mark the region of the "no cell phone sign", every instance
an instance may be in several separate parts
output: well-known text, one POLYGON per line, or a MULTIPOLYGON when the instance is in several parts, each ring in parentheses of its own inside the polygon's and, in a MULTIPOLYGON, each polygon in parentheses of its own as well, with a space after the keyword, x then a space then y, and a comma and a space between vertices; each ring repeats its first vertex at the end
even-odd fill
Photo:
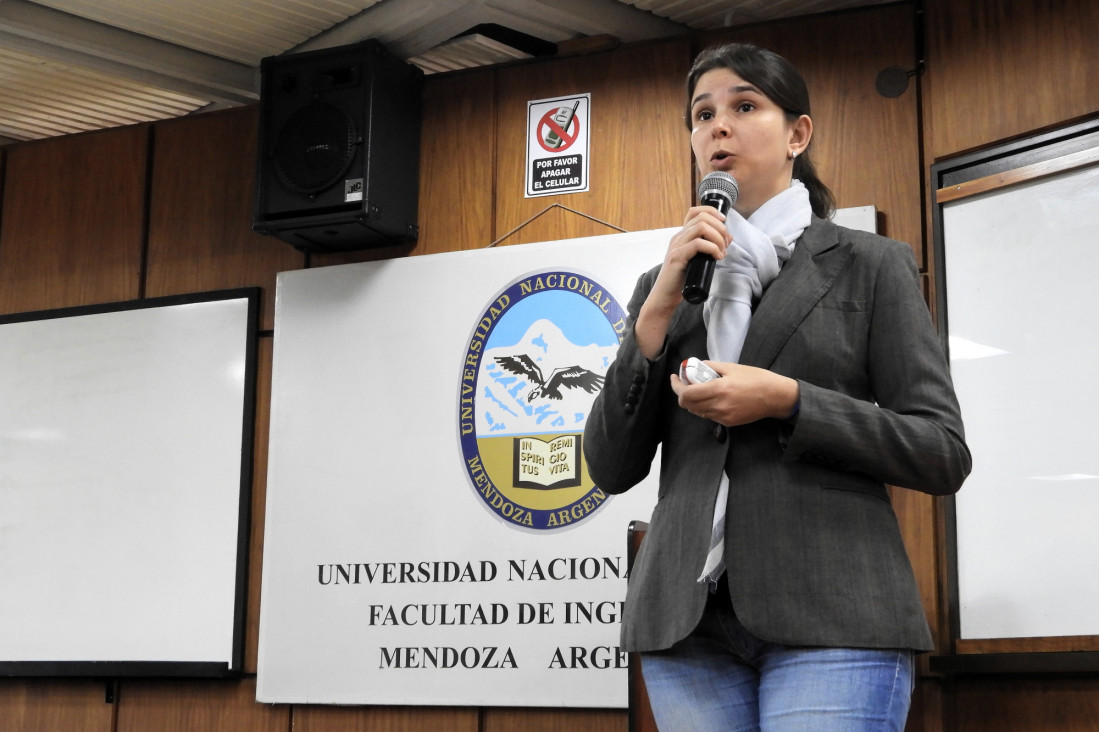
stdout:
POLYGON ((526 169, 526 197, 530 197, 587 191, 589 187, 588 172, 590 113, 590 94, 528 102, 527 164, 526 169))

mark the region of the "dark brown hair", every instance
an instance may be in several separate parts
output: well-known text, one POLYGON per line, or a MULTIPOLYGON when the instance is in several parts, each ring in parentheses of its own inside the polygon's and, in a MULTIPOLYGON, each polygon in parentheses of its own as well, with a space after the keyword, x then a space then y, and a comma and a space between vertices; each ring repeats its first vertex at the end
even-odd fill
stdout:
MULTIPOLYGON (((773 52, 750 44, 732 43, 704 50, 697 56, 687 77, 687 113, 685 119, 688 129, 692 129, 691 106, 695 88, 700 77, 708 71, 721 68, 728 69, 756 87, 784 111, 789 122, 795 121, 802 115, 810 116, 810 105, 808 89, 803 78, 785 58, 773 52)), ((835 211, 835 199, 829 188, 818 177, 807 148, 794 160, 793 177, 802 181, 809 193, 812 210, 818 217, 827 218, 835 211)))

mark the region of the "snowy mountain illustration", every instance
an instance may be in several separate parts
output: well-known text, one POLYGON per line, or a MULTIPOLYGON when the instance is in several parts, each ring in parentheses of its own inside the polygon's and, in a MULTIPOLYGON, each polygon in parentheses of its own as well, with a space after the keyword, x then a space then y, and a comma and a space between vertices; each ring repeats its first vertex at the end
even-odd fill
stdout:
POLYGON ((579 345, 570 342, 560 328, 549 319, 533 321, 518 343, 491 347, 485 350, 478 379, 477 412, 477 433, 481 437, 557 432, 581 431, 593 401, 601 389, 606 372, 617 351, 617 346, 579 345))

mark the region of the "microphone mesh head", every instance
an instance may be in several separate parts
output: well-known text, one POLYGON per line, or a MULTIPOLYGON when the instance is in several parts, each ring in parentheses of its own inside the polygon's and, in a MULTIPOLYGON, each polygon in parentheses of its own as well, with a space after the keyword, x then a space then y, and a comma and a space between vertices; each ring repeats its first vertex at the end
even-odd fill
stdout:
POLYGON ((707 193, 730 198, 730 206, 736 203, 739 192, 738 184, 731 174, 723 171, 715 171, 705 176, 700 183, 697 191, 699 200, 703 199, 707 193))

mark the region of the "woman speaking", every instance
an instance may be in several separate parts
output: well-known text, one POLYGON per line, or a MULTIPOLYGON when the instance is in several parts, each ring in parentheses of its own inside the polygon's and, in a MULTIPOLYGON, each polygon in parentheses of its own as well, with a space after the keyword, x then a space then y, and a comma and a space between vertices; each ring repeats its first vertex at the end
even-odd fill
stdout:
POLYGON ((623 624, 623 648, 641 653, 642 670, 655 718, 662 732, 720 730, 903 730, 914 683, 913 656, 934 646, 886 486, 893 485, 939 495, 955 493, 972 466, 948 367, 918 286, 914 256, 906 244, 831 224, 833 196, 818 178, 808 156, 813 129, 805 80, 781 56, 750 45, 732 44, 704 51, 688 75, 687 122, 699 178, 722 172, 735 181, 727 214, 709 204, 692 207, 669 244, 663 264, 641 276, 629 305, 631 323, 586 425, 584 445, 591 476, 608 494, 626 491, 646 476, 658 448, 661 456, 658 500, 630 578, 623 624), (682 296, 689 264, 698 254, 716 261, 708 298, 696 305, 682 296), (687 358, 698 357, 717 373, 708 382, 678 375, 687 358))

